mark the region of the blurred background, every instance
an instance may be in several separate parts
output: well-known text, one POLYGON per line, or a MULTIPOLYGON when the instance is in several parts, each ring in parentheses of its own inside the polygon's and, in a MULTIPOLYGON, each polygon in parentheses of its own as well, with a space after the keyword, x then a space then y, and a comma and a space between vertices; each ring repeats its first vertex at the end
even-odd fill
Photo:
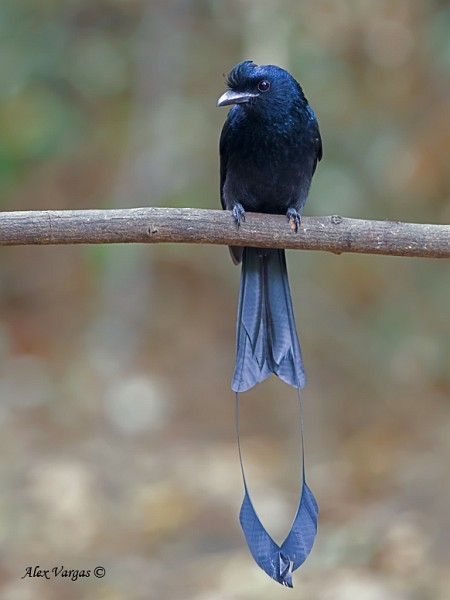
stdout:
MULTIPOLYGON (((309 384, 304 394, 308 479, 321 507, 318 536, 311 555, 294 579, 294 593, 278 586, 253 564, 237 520, 243 493, 234 430, 234 399, 231 389, 239 273, 223 247, 168 245, 2 248, 0 255, 0 591, 3 600, 141 600, 145 599, 246 600, 291 597, 314 600, 448 600, 450 596, 450 273, 447 261, 298 252, 287 253, 292 292, 309 384), (90 578, 22 579, 27 566, 91 570, 90 578), (105 578, 96 580, 92 572, 98 564, 106 568, 105 578)), ((2 0, 0 7, 0 190, 2 211, 153 206, 218 208, 218 138, 227 110, 214 107, 230 67, 244 59, 284 66, 301 82, 320 122, 325 151, 304 214, 441 223, 450 222, 450 4, 445 0, 298 1, 294 0, 2 0)), ((300 479, 298 409, 295 392, 274 378, 241 398, 243 450, 253 501, 271 533, 281 542, 294 516, 300 479)))

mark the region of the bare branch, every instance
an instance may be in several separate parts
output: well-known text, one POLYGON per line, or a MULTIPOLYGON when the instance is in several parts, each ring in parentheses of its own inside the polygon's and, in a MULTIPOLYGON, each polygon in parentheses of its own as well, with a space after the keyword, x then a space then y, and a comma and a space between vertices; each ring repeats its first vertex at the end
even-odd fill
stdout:
POLYGON ((194 243, 318 250, 328 251, 339 254, 345 252, 437 258, 450 258, 450 225, 439 225, 353 219, 337 216, 315 217, 303 217, 298 233, 294 232, 284 216, 251 213, 247 213, 245 221, 238 230, 228 211, 185 208, 149 208, 128 209, 9 212, 0 213, 0 245, 99 244, 124 243, 194 243))

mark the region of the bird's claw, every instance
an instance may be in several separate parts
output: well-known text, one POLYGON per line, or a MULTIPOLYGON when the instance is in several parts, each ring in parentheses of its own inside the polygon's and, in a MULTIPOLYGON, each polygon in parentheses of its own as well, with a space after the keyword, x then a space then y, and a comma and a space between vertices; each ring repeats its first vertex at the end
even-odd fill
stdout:
POLYGON ((301 223, 301 219, 300 215, 296 209, 290 208, 287 212, 287 217, 290 224, 290 227, 296 234, 301 223))
POLYGON ((244 223, 245 221, 245 210, 241 204, 239 203, 235 203, 232 209, 232 214, 236 223, 237 227, 239 227, 241 223, 241 219, 244 223))

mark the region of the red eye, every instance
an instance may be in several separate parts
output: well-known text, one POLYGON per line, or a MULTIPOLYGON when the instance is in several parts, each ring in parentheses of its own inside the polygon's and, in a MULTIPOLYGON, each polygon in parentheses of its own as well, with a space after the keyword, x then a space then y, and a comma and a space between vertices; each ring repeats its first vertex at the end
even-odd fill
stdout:
POLYGON ((259 91, 264 92, 268 91, 270 88, 270 82, 267 80, 263 80, 258 83, 258 87, 259 91))

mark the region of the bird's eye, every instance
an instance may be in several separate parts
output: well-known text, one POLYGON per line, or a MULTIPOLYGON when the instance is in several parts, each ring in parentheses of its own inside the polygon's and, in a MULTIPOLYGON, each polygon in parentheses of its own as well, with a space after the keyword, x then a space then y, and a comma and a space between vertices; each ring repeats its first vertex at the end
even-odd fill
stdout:
POLYGON ((261 80, 258 84, 258 90, 262 92, 267 92, 270 88, 270 82, 267 80, 261 80))

